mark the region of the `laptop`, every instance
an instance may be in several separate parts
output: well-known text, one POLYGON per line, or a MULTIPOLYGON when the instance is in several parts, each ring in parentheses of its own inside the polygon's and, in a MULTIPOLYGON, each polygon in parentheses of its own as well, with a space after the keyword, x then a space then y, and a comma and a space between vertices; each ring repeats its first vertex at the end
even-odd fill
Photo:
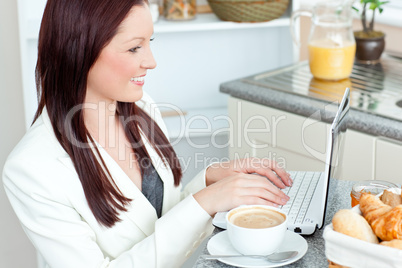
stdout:
MULTIPOLYGON (((324 225, 328 196, 330 178, 334 178, 334 176, 340 172, 336 169, 338 165, 338 156, 341 156, 344 140, 344 134, 346 130, 346 116, 349 110, 350 94, 349 88, 346 89, 334 118, 327 138, 327 145, 325 165, 325 172, 313 171, 289 171, 293 180, 293 185, 281 190, 291 198, 287 204, 281 207, 288 216, 288 230, 304 235, 312 235, 317 229, 321 229, 324 225)), ((226 212, 218 212, 213 219, 213 224, 220 228, 226 229, 226 225, 225 220, 226 212)))

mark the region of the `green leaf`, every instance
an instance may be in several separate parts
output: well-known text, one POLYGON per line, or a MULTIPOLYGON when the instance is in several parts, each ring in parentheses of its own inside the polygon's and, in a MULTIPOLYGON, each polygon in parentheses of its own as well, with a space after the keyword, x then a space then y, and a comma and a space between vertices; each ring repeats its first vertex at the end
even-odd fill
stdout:
POLYGON ((372 10, 374 13, 378 8, 379 13, 381 13, 383 12, 383 8, 382 6, 390 2, 389 0, 388 1, 374 0, 360 0, 361 7, 360 10, 357 8, 353 6, 352 5, 352 9, 359 13, 359 14, 365 12, 365 10, 372 10))

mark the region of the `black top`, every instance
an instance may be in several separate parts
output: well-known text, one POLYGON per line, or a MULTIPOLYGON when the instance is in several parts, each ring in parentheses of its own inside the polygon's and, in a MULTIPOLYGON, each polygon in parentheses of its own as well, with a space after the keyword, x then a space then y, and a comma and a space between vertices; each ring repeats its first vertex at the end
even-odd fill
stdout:
POLYGON ((153 166, 152 164, 149 169, 148 168, 143 176, 142 183, 142 192, 144 195, 153 206, 155 209, 157 213, 158 218, 160 218, 162 213, 163 199, 163 194, 164 190, 163 183, 159 175, 153 166))

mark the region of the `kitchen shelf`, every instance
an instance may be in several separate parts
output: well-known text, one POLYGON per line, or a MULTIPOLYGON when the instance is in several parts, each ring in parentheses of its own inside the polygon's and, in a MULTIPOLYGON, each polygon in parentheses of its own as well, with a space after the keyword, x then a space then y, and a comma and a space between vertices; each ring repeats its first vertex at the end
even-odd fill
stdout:
MULTIPOLYGON (((241 23, 225 21, 220 20, 214 13, 207 13, 205 14, 197 14, 195 19, 186 21, 169 21, 160 16, 158 21, 154 25, 154 29, 155 33, 166 33, 185 32, 204 31, 219 30, 242 29, 260 28, 283 27, 289 27, 289 17, 285 15, 277 19, 268 22, 250 23, 243 22, 241 23)), ((40 19, 31 19, 27 21, 26 28, 26 38, 29 40, 36 40, 38 36, 40 27, 40 19)))
POLYGON ((224 21, 220 20, 215 14, 211 13, 207 13, 205 14, 197 14, 195 19, 186 21, 169 21, 160 16, 159 20, 154 24, 155 33, 179 32, 194 31, 226 30, 235 29, 263 28, 283 26, 289 26, 289 17, 285 16, 268 22, 253 23, 249 23, 241 22, 243 23, 224 21))

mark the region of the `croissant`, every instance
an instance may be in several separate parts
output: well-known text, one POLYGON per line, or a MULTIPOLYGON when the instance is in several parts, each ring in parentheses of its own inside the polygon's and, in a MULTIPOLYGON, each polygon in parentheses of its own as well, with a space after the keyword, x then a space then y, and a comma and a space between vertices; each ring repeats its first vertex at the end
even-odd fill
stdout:
POLYGON ((375 220, 392 209, 392 207, 383 203, 377 196, 370 194, 366 193, 362 193, 362 194, 359 201, 360 207, 360 209, 364 217, 368 222, 371 225, 374 220, 375 220))
POLYGON ((396 239, 394 239, 390 241, 384 241, 380 243, 382 245, 395 248, 402 250, 402 240, 396 239))
POLYGON ((381 240, 385 241, 389 241, 393 239, 402 239, 402 205, 399 205, 393 208, 390 206, 386 205, 377 197, 373 195, 369 194, 362 194, 360 201, 360 209, 364 217, 370 224, 374 232, 381 240))

